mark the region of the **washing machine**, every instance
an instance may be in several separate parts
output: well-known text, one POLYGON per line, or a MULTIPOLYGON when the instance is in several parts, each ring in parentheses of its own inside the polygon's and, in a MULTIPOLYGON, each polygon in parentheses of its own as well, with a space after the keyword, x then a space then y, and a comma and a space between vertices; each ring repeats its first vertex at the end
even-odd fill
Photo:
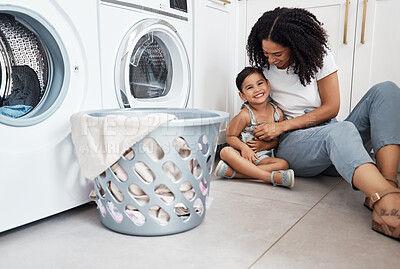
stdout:
POLYGON ((110 108, 169 107, 192 107, 191 92, 192 86, 193 30, 193 12, 191 0, 101 0, 99 13, 100 27, 101 75, 103 108, 110 108))
POLYGON ((91 183, 82 176, 70 136, 70 116, 78 111, 101 108, 100 71, 98 36, 98 0, 0 0, 0 144, 0 232, 52 215, 88 202, 88 194, 92 188, 91 183))

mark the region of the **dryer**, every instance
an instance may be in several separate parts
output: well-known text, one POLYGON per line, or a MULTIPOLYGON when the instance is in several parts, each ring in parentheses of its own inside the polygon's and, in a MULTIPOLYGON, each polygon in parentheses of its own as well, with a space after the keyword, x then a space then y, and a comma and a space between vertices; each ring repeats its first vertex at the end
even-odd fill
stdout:
POLYGON ((192 107, 191 92, 192 87, 193 29, 193 13, 191 0, 101 0, 99 14, 100 26, 101 75, 103 108, 174 107, 192 107))
POLYGON ((0 0, 0 92, 2 113, 0 117, 0 202, 0 232, 49 216, 87 202, 92 185, 82 176, 70 137, 70 116, 78 111, 101 108, 101 102, 98 33, 98 0, 0 0))

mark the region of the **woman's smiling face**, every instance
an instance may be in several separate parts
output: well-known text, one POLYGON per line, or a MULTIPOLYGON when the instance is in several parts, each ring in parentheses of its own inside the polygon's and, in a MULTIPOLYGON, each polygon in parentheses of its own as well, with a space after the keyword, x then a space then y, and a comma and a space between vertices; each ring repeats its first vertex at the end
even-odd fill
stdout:
POLYGON ((262 40, 262 47, 264 55, 264 56, 268 58, 268 62, 275 65, 278 69, 284 69, 288 67, 291 63, 290 58, 290 49, 291 48, 282 46, 274 42, 269 39, 265 40, 262 40))

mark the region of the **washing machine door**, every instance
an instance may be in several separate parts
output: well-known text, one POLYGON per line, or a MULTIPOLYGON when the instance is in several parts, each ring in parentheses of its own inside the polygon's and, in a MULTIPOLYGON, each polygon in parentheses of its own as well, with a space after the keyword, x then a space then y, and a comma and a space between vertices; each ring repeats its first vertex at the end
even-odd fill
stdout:
POLYGON ((191 79, 190 64, 187 52, 181 38, 174 27, 166 21, 158 19, 146 19, 137 23, 129 30, 124 39, 118 53, 115 71, 116 91, 118 101, 120 106, 125 108, 134 107, 186 107, 189 99, 191 79))
POLYGON ((61 49, 53 34, 49 32, 47 28, 36 19, 16 8, 12 9, 8 6, 9 10, 0 10, 0 124, 25 127, 37 124, 51 116, 60 105, 65 95, 65 90, 62 86, 65 75, 64 72, 64 62, 61 49))

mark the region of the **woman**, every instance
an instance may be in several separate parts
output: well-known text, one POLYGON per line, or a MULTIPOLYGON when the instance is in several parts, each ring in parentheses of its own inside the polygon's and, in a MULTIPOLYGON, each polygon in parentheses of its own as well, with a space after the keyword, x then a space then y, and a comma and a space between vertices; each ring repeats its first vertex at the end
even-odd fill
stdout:
POLYGON ((371 88, 354 109, 345 121, 339 122, 335 119, 340 107, 340 96, 336 64, 327 44, 327 35, 321 24, 314 15, 304 9, 277 8, 265 13, 254 25, 248 38, 247 51, 251 64, 264 70, 264 74, 271 84, 270 95, 276 105, 283 111, 286 120, 278 123, 267 123, 257 126, 253 133, 260 139, 269 140, 280 136, 276 157, 285 159, 294 170, 297 176, 310 177, 323 173, 332 175, 338 173, 356 189, 360 190, 367 196, 365 205, 373 210, 372 229, 396 239, 400 241, 400 192, 398 188, 397 173, 400 156, 400 114, 396 105, 400 103, 400 90, 394 83, 386 82, 378 84, 371 88), (376 154, 376 165, 369 155, 371 147, 376 154))

